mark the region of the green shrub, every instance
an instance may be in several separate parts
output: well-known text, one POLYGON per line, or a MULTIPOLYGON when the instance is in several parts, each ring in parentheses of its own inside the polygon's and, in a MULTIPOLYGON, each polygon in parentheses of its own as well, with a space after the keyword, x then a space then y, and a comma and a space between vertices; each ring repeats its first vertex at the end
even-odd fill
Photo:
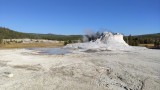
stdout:
POLYGON ((66 41, 64 41, 64 45, 67 45, 69 43, 66 41))

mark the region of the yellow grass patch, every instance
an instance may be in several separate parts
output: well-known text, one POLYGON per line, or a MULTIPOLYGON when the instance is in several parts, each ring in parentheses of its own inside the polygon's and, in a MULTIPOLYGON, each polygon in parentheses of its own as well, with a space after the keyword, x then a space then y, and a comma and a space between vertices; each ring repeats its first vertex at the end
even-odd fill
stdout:
POLYGON ((141 46, 149 48, 154 47, 154 44, 139 44, 139 46, 141 46))
POLYGON ((60 47, 64 46, 64 42, 55 43, 51 42, 53 43, 49 42, 45 43, 47 42, 36 42, 34 43, 16 43, 6 44, 2 44, 1 43, 0 48, 26 48, 39 47, 60 47))

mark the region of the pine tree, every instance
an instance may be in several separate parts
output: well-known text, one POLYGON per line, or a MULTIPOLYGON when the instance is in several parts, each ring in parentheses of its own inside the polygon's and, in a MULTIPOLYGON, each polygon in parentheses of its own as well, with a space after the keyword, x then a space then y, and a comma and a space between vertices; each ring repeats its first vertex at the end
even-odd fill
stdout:
POLYGON ((2 37, 0 35, 0 45, 2 42, 2 37))
POLYGON ((132 36, 130 34, 128 37, 128 43, 129 45, 133 45, 133 43, 132 36))

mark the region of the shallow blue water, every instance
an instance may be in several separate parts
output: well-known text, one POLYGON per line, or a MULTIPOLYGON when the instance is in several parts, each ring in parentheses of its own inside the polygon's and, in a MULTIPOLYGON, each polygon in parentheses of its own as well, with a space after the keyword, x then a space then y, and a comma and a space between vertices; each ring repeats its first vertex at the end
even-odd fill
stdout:
POLYGON ((30 50, 35 50, 39 52, 39 54, 43 54, 52 55, 61 55, 69 53, 70 53, 72 52, 68 49, 58 48, 27 48, 30 50))

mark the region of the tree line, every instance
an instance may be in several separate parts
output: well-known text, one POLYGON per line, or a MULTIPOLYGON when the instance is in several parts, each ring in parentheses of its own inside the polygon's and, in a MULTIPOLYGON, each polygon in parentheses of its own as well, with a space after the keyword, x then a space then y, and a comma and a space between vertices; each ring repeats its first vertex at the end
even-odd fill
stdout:
POLYGON ((138 46, 140 44, 147 44, 145 45, 150 44, 154 44, 154 47, 158 47, 159 49, 160 45, 160 33, 156 33, 158 34, 152 34, 144 35, 134 36, 128 35, 130 36, 125 36, 124 39, 129 45, 134 46, 138 46))
MULTIPOLYGON (((78 40, 82 41, 82 35, 64 35, 48 34, 42 34, 26 33, 18 32, 4 27, 0 27, 0 44, 2 41, 2 39, 21 39, 25 38, 34 39, 41 39, 52 40, 65 41, 65 44, 69 43, 73 43, 71 42, 78 40)), ((160 33, 156 33, 158 34, 154 34, 140 35, 134 36, 130 35, 128 36, 124 36, 124 39, 129 45, 134 46, 138 46, 140 44, 154 44, 155 47, 159 47, 160 45, 160 33)), ((94 33, 93 35, 84 35, 90 40, 94 40, 96 38, 100 38, 98 37, 102 35, 102 33, 100 32, 96 32, 98 33, 94 33)))
POLYGON ((80 40, 82 36, 80 35, 63 35, 49 34, 40 34, 28 33, 24 33, 15 31, 8 28, 2 27, 0 27, 0 42, 2 42, 2 39, 21 39, 25 38, 34 39, 39 39, 54 40, 62 41, 75 40, 80 40))

